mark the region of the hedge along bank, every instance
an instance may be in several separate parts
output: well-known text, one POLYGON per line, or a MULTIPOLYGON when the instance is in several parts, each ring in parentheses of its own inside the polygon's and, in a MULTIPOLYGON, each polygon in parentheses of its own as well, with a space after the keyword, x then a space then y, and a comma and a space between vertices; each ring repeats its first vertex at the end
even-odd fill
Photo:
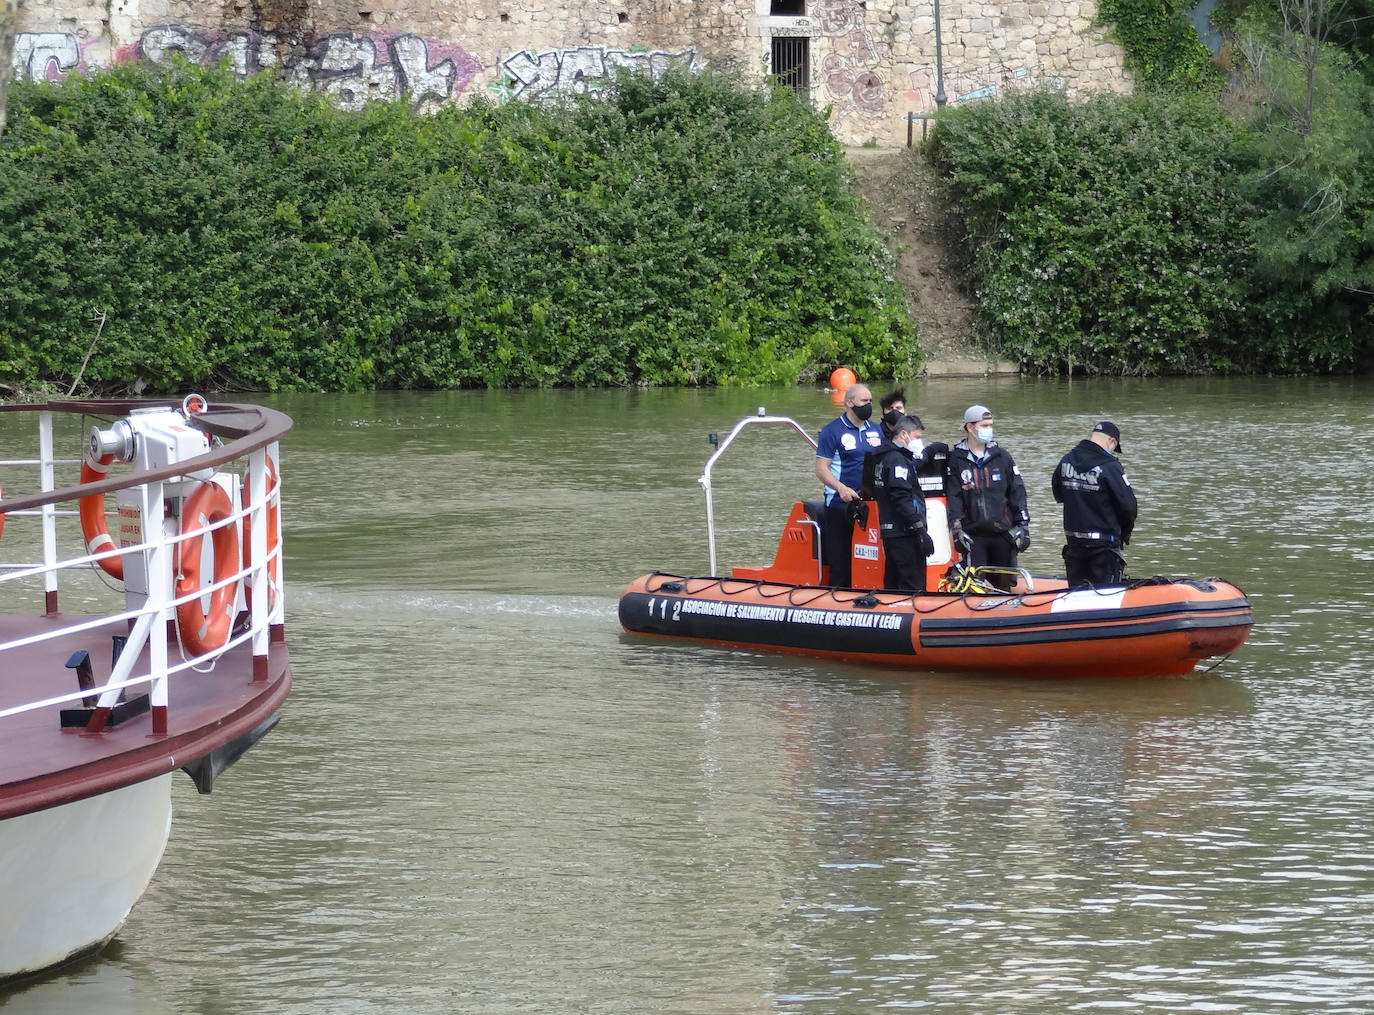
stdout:
POLYGON ((400 102, 350 113, 264 77, 242 82, 228 70, 127 65, 95 77, 45 85, 18 83, 11 96, 11 129, 0 141, 5 170, 0 190, 0 379, 13 385, 48 380, 116 390, 137 380, 159 391, 185 387, 344 390, 505 385, 791 383, 844 361, 864 376, 906 375, 919 357, 886 247, 865 219, 840 150, 821 118, 786 91, 746 88, 715 74, 624 77, 601 98, 575 97, 556 108, 517 103, 419 115, 400 102), (94 310, 106 314, 100 338, 92 345, 94 310))

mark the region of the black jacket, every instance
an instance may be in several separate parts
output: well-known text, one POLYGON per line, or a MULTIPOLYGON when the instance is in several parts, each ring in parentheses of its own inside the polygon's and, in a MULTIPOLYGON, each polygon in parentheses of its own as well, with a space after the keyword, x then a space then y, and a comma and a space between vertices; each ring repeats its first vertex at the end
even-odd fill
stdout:
POLYGON ((959 522, 970 535, 980 536, 994 535, 1019 526, 1030 527, 1027 496, 1023 480, 1010 454, 994 442, 987 444, 985 458, 975 459, 965 438, 949 450, 945 473, 945 488, 951 524, 959 522))
MULTIPOLYGON (((936 442, 925 445, 920 456, 914 456, 919 487, 925 496, 937 496, 944 494, 944 479, 945 465, 949 449, 945 443, 936 442)), ((864 500, 875 500, 874 472, 878 457, 885 451, 896 447, 890 436, 886 436, 878 447, 866 453, 863 474, 859 491, 864 500)))
POLYGON ((1055 500, 1063 504, 1064 525, 1066 532, 1098 533, 1104 543, 1119 539, 1128 544, 1137 516, 1137 500, 1119 460, 1095 442, 1084 439, 1064 456, 1052 475, 1051 484, 1055 500))
POLYGON ((910 451, 899 447, 890 441, 885 441, 869 456, 872 463, 874 496, 879 510, 880 534, 884 539, 922 533, 926 527, 925 502, 917 481, 917 461, 910 451))

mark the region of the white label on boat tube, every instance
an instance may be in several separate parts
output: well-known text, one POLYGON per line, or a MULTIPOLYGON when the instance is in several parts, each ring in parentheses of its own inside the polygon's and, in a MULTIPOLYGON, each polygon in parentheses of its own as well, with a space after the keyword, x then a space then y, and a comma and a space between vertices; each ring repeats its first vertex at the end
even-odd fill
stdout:
POLYGON ((1056 598, 1051 605, 1051 613, 1101 609, 1117 609, 1122 606, 1125 590, 1121 589, 1113 592, 1104 593, 1091 589, 1085 589, 1066 593, 1056 598))
POLYGON ((855 558, 876 561, 878 558, 878 547, 864 544, 855 544, 853 548, 855 558))

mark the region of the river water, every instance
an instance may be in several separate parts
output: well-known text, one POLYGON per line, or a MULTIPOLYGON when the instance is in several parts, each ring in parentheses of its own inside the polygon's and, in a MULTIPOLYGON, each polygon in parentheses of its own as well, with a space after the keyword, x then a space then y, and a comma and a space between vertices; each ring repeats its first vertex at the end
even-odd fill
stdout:
MULTIPOLYGON (((1374 764, 1369 757, 1374 659, 1374 384, 1366 380, 929 381, 907 387, 931 439, 952 439, 967 403, 989 403, 1030 488, 1034 544, 1022 560, 1043 573, 1059 569, 1052 465, 1102 415, 1117 420, 1142 509, 1127 573, 1230 577, 1252 596, 1257 627, 1239 654, 1214 672, 1183 679, 1058 681, 913 674, 633 639, 618 632, 615 597, 629 579, 654 568, 701 574, 708 567, 700 473, 716 433, 763 405, 816 429, 838 410, 817 390, 464 393, 273 397, 298 425, 284 447, 288 628, 297 685, 279 727, 202 798, 178 777, 172 842, 149 891, 103 955, 0 995, 8 1012, 195 1013, 848 1013, 890 1008, 955 1013, 1374 1011, 1374 764)), ((720 567, 768 561, 789 503, 815 494, 811 451, 797 438, 774 430, 746 434, 716 470, 720 567)))

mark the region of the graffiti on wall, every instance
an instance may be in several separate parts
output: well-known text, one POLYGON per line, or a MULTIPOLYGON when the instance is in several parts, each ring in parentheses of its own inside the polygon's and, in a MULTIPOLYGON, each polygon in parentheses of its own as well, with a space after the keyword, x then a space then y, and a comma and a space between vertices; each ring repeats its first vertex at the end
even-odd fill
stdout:
MULTIPOLYGON (((478 59, 460 48, 411 35, 377 36, 341 33, 321 37, 311 48, 293 44, 284 36, 273 33, 204 34, 178 25, 161 25, 146 30, 136 43, 116 51, 116 63, 136 59, 165 64, 176 54, 193 63, 209 65, 225 60, 234 72, 244 77, 272 70, 300 88, 326 93, 341 108, 360 109, 367 101, 408 95, 414 106, 457 99, 482 67, 478 59)), ((14 64, 15 75, 38 80, 50 80, 86 71, 77 37, 58 33, 23 33, 16 37, 14 64)))
MULTIPOLYGON (((1046 85, 1057 90, 1063 88, 1063 81, 1057 76, 1044 73, 1042 69, 1014 68, 1003 65, 996 65, 949 72, 945 74, 944 85, 948 103, 955 104, 994 97, 1001 91, 1029 89, 1038 85, 1046 85)), ((904 95, 917 109, 935 109, 937 89, 936 73, 933 65, 925 65, 909 72, 910 89, 904 95)))
POLYGON ((81 47, 76 36, 62 33, 20 33, 15 36, 12 63, 14 77, 35 80, 58 80, 74 72, 84 70, 81 47))
POLYGON ((361 109, 369 100, 389 100, 407 94, 413 105, 457 99, 481 68, 480 61, 459 47, 426 40, 411 34, 377 37, 352 33, 336 33, 319 38, 309 49, 291 45, 285 37, 275 33, 232 33, 222 37, 208 36, 180 26, 162 25, 145 31, 132 51, 121 50, 120 58, 138 57, 156 63, 164 63, 175 53, 194 63, 210 64, 226 59, 237 74, 247 76, 271 69, 302 89, 322 92, 343 109, 361 109))
POLYGON ((882 115, 885 99, 885 85, 877 71, 880 64, 879 49, 865 23, 865 6, 848 0, 820 0, 811 9, 820 22, 820 31, 829 41, 828 50, 820 66, 820 79, 829 99, 838 114, 855 113, 870 116, 882 115))
POLYGON ((695 47, 676 52, 609 49, 593 46, 545 51, 535 55, 524 49, 501 62, 504 78, 490 88, 503 101, 513 98, 533 99, 560 94, 597 93, 618 67, 644 73, 655 81, 671 70, 696 73, 706 65, 698 62, 695 47))

